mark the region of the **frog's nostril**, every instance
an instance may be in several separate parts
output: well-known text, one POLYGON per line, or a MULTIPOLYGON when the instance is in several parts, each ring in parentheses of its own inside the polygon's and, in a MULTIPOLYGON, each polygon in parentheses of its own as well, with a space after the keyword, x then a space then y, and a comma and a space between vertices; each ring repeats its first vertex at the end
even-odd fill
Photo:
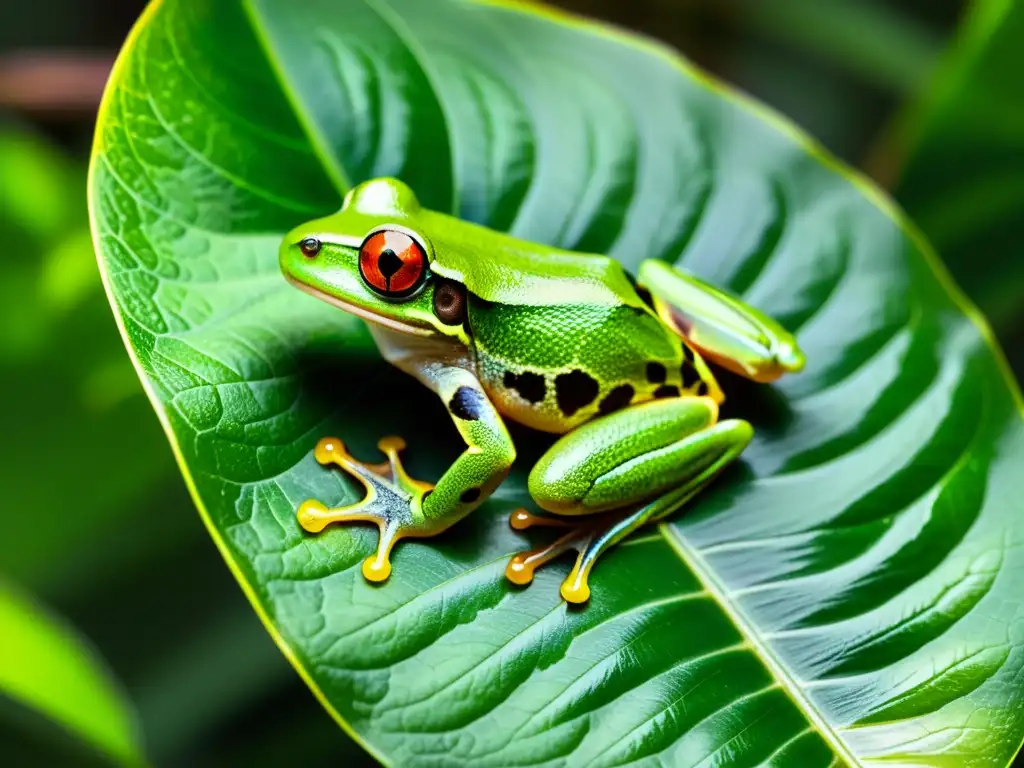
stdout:
POLYGON ((299 245, 302 253, 308 258, 313 258, 318 255, 321 249, 321 243, 318 239, 311 237, 307 237, 302 240, 299 245))

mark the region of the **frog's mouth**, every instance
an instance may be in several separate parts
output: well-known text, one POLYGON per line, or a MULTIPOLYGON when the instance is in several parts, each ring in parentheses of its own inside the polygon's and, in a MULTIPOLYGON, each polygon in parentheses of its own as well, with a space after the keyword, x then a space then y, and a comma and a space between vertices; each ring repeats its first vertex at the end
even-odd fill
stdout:
POLYGON ((376 312, 370 308, 349 302, 327 293, 285 274, 286 279, 300 290, 340 309, 363 319, 402 333, 423 336, 434 336, 433 329, 414 325, 397 320, 392 317, 376 312))

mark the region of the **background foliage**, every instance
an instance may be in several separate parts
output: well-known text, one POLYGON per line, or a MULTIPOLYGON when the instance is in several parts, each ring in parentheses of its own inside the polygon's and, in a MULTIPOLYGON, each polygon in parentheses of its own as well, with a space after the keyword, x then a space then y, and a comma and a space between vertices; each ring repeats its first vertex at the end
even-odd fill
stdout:
MULTIPOLYGON (((5 129, 0 147, 0 231, 11 244, 0 266, 3 324, 0 352, 5 423, 11 431, 3 467, 5 537, 0 537, 0 572, 58 609, 86 634, 122 681, 137 709, 150 759, 160 764, 243 764, 256 756, 327 763, 351 747, 274 649, 215 552, 183 491, 167 447, 125 357, 98 284, 85 232, 83 165, 91 130, 91 107, 27 104, 0 78, 0 104, 6 107, 5 129), (62 487, 77 489, 74 495, 53 488, 53 464, 38 462, 40 454, 56 462, 62 487), (114 467, 117 481, 88 482, 114 467), (32 511, 46 504, 46 526, 32 511)), ((976 184, 990 183, 999 217, 983 221, 985 248, 960 247, 950 266, 986 307, 1013 306, 1020 261, 1013 223, 1024 220, 1009 161, 1023 136, 1014 54, 1021 34, 1007 3, 976 3, 970 25, 957 32, 961 3, 789 0, 774 2, 574 2, 565 5, 667 38, 697 62, 782 109, 848 160, 892 182, 913 210, 920 205, 923 226, 942 245, 948 216, 927 216, 964 191, 921 174, 948 162, 955 183, 958 158, 971 157, 971 146, 985 150, 976 184), (975 76, 990 82, 998 98, 982 100, 981 108, 1001 110, 995 117, 966 123, 988 130, 959 133, 956 115, 980 109, 956 95, 972 93, 975 76)), ((0 9, 8 72, 14 51, 58 47, 63 54, 113 53, 141 4, 39 0, 4 18, 15 4, 0 9)), ((55 748, 53 739, 32 736, 46 729, 11 706, 0 744, 36 751, 55 748)), ((1000 335, 1019 340, 1019 318, 993 310, 1000 335)), ((950 246, 975 241, 956 231, 950 246)))

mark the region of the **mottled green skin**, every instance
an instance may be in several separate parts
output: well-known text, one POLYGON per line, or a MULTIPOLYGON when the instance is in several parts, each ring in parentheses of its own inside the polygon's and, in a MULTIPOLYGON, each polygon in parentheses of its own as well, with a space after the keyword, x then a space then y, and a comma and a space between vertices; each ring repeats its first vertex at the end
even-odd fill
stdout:
POLYGON ((702 394, 707 390, 693 364, 693 354, 683 346, 678 336, 666 328, 648 307, 625 305, 610 306, 573 303, 543 306, 502 305, 471 298, 469 305, 469 320, 478 376, 489 395, 503 413, 533 428, 562 434, 601 414, 670 393, 702 394), (580 380, 584 375, 596 382, 595 395, 588 399, 589 391, 579 393, 575 400, 562 395, 566 381, 580 380), (535 392, 522 393, 514 385, 525 372, 542 377, 544 397, 537 401, 535 392), (509 373, 516 377, 509 386, 509 373))
POLYGON ((516 583, 527 583, 534 568, 569 547, 580 549, 580 557, 561 594, 575 603, 588 599, 587 575, 597 556, 636 527, 670 513, 697 492, 742 451, 753 433, 746 421, 717 421, 721 391, 697 350, 705 339, 709 353, 730 363, 729 350, 738 350, 743 358, 734 368, 768 380, 801 358, 795 344, 776 323, 716 289, 700 290, 700 285, 667 266, 647 268, 659 281, 639 289, 618 263, 605 256, 569 252, 521 240, 421 208, 413 192, 398 180, 378 179, 354 188, 338 213, 296 228, 281 244, 281 267, 287 277, 306 291, 369 320, 382 355, 438 394, 468 447, 432 488, 405 479, 393 450, 391 479, 378 477, 348 456, 333 437, 320 442, 317 457, 357 475, 370 492, 362 503, 332 511, 313 499, 303 504, 298 517, 305 530, 317 532, 330 522, 376 521, 382 530, 377 555, 364 563, 364 575, 373 581, 388 577, 390 546, 401 536, 433 536, 475 509, 501 483, 517 454, 502 417, 562 436, 532 469, 528 485, 536 504, 550 513, 576 516, 622 509, 620 520, 591 526, 544 549, 514 557, 506 574, 516 583), (389 295, 382 276, 375 291, 361 271, 362 253, 374 275, 411 262, 422 281, 389 295), (410 261, 362 245, 368 236, 384 229, 410 261), (444 296, 456 298, 454 314, 445 309, 444 296))

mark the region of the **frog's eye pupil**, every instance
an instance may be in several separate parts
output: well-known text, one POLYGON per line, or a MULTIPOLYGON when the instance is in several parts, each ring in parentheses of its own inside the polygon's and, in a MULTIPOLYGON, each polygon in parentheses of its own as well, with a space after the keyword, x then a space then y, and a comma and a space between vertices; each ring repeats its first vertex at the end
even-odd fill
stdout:
POLYGON ((390 280, 394 275, 400 271, 404 264, 403 260, 390 248, 384 248, 381 252, 377 260, 377 267, 386 280, 390 280))
POLYGON ((322 245, 318 239, 311 237, 306 237, 300 243, 300 249, 305 256, 312 258, 316 256, 320 252, 322 245))
POLYGON ((426 274, 427 259, 422 246, 410 235, 397 230, 380 230, 369 235, 360 247, 359 267, 362 278, 371 289, 378 293, 391 298, 401 298, 411 295, 422 284, 426 274))

